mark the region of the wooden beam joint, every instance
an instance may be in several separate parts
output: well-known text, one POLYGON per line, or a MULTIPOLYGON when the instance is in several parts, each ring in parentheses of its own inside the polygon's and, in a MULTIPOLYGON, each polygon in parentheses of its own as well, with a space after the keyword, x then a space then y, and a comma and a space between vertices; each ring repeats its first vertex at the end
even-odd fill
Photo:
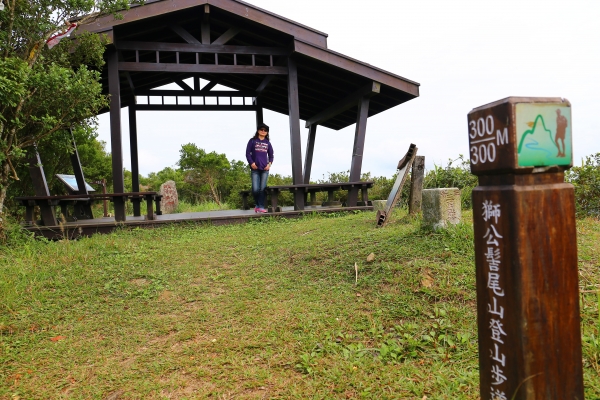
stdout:
POLYGON ((342 99, 337 102, 328 108, 306 120, 306 126, 307 128, 314 124, 320 124, 332 118, 353 107, 356 107, 363 98, 370 98, 380 93, 381 84, 377 82, 373 81, 342 99))

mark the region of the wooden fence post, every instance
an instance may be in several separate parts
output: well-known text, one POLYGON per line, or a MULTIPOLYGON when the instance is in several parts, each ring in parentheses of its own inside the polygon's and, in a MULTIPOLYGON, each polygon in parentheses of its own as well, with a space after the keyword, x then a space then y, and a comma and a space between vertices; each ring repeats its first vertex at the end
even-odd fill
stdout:
POLYGON ((511 97, 472 110, 468 115, 470 161, 472 173, 478 176, 479 184, 473 191, 473 210, 475 242, 480 379, 480 396, 485 400, 532 399, 584 399, 580 325, 574 191, 573 186, 564 182, 564 171, 572 166, 571 110, 569 101, 559 98, 525 98, 511 97))
POLYGON ((422 200, 423 182, 424 178, 425 160, 425 156, 416 156, 413 162, 411 172, 411 181, 409 201, 409 214, 415 214, 421 212, 422 200))

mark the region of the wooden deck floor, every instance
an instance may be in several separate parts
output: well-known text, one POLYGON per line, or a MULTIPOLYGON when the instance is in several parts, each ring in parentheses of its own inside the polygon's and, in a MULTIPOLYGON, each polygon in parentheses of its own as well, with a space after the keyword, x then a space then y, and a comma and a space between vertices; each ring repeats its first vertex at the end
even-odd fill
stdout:
POLYGON ((135 227, 151 228, 173 223, 209 223, 215 225, 238 224, 247 222, 253 218, 279 217, 290 218, 296 218, 306 213, 317 212, 321 213, 344 212, 356 210, 367 211, 372 210, 373 206, 353 207, 332 207, 308 206, 303 210, 294 211, 293 207, 284 207, 282 212, 274 213, 258 214, 251 210, 227 210, 160 215, 155 220, 147 221, 144 216, 137 217, 127 216, 125 222, 116 222, 114 217, 99 218, 66 223, 58 226, 25 226, 24 229, 34 232, 38 236, 43 236, 49 239, 61 239, 66 237, 73 239, 83 236, 88 236, 98 233, 109 233, 118 228, 123 227, 137 228, 135 227))

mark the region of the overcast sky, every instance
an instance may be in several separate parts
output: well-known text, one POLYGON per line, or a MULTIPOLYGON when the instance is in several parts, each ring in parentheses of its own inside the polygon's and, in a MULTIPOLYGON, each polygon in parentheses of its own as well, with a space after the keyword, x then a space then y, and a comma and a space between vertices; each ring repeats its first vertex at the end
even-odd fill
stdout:
MULTIPOLYGON (((501 1, 433 0, 406 1, 396 0, 301 0, 248 0, 252 4, 328 34, 328 48, 420 83, 420 97, 368 119, 363 169, 377 176, 392 176, 398 161, 412 142, 419 146, 418 154, 426 156, 426 167, 431 168, 468 153, 467 113, 473 108, 510 96, 537 96, 564 97, 572 103, 574 162, 579 165, 583 157, 600 151, 600 1, 508 0, 501 1)), ((176 164, 182 144, 192 142, 209 152, 225 153, 229 159, 243 160, 247 141, 254 132, 255 116, 250 112, 138 112, 139 170, 144 175, 176 164)), ((355 130, 352 126, 339 131, 318 127, 311 178, 319 179, 328 173, 349 170, 355 130)), ((275 161, 272 172, 291 176, 290 146, 288 116, 266 110, 264 118, 271 128, 270 137, 275 150, 275 161)), ((128 142, 127 109, 123 109, 124 163, 127 169, 131 170, 128 142)), ((109 118, 105 113, 100 116, 99 137, 110 145, 109 118)), ((302 121, 302 145, 305 146, 307 133, 302 121)))

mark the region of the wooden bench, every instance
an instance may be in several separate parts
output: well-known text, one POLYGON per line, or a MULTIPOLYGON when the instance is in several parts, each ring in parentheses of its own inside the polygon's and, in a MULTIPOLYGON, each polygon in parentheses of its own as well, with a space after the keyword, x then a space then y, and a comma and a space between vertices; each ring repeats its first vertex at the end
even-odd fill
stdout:
MULTIPOLYGON (((155 192, 131 192, 127 193, 89 194, 62 195, 52 196, 36 196, 16 197, 15 200, 26 207, 25 224, 33 224, 34 208, 37 205, 42 205, 55 207, 59 206, 65 219, 68 215, 67 210, 68 205, 89 204, 99 200, 108 200, 113 201, 118 198, 124 202, 129 200, 133 203, 146 200, 147 206, 147 212, 146 216, 148 220, 154 220, 156 215, 163 215, 159 204, 163 196, 155 192), (156 212, 153 210, 156 206, 156 212)), ((85 219, 90 219, 94 216, 89 216, 85 219)))
POLYGON ((249 210, 248 202, 248 198, 251 194, 251 190, 243 190, 238 193, 241 195, 242 199, 242 209, 245 210, 249 210))
POLYGON ((309 205, 333 206, 344 206, 341 202, 335 201, 334 192, 340 190, 361 190, 362 199, 356 204, 348 204, 348 206, 367 206, 371 204, 368 198, 368 189, 373 187, 373 182, 368 181, 362 182, 348 182, 334 183, 312 184, 286 185, 269 186, 265 189, 271 200, 271 205, 268 212, 280 212, 282 208, 278 206, 278 197, 280 192, 285 191, 295 192, 296 191, 302 191, 305 196, 305 204, 309 205), (328 192, 328 197, 327 201, 320 203, 316 201, 316 192, 328 192), (310 195, 310 201, 307 200, 310 195))

